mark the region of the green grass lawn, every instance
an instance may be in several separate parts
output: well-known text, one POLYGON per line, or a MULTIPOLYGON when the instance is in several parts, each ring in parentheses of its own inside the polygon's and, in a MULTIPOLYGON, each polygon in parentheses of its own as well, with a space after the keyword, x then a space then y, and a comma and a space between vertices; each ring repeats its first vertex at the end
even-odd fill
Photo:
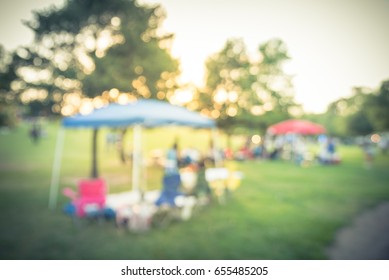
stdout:
MULTIPOLYGON (((339 147, 343 162, 338 166, 325 166, 313 165, 303 168, 286 161, 252 161, 241 163, 231 163, 245 175, 240 188, 236 190, 224 205, 214 203, 188 221, 175 223, 165 228, 152 230, 144 234, 134 234, 116 228, 113 223, 84 223, 80 226, 75 226, 69 217, 63 214, 61 208, 68 200, 60 194, 57 210, 48 211, 48 198, 57 128, 56 124, 47 124, 47 136, 37 146, 29 141, 26 124, 9 133, 0 135, 0 259, 326 259, 325 250, 331 243, 337 230, 350 223, 354 217, 364 210, 389 199, 389 156, 378 155, 371 169, 364 169, 362 153, 358 147, 339 147)), ((73 186, 78 179, 89 175, 91 152, 91 130, 67 130, 61 170, 60 187, 73 186)), ((182 147, 189 145, 205 150, 210 140, 210 132, 202 130, 163 128, 145 131, 143 140, 146 154, 153 148, 167 149, 177 136, 182 147)), ((117 153, 104 147, 104 131, 100 131, 99 140, 99 164, 101 176, 108 181, 111 193, 130 190, 131 182, 131 166, 120 164, 117 153)), ((159 168, 150 168, 143 175, 144 187, 148 189, 160 188, 162 172, 159 168)), ((126 148, 131 144, 131 130, 126 138, 126 148)))

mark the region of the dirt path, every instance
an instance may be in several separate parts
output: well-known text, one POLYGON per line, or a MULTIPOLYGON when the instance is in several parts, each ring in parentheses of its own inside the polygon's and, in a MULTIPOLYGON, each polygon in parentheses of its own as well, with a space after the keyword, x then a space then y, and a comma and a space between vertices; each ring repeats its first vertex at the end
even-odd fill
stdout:
POLYGON ((341 229, 336 235, 334 244, 327 250, 328 259, 347 260, 377 260, 382 259, 389 260, 389 202, 386 202, 373 209, 367 211, 356 218, 353 222, 351 226, 341 229))

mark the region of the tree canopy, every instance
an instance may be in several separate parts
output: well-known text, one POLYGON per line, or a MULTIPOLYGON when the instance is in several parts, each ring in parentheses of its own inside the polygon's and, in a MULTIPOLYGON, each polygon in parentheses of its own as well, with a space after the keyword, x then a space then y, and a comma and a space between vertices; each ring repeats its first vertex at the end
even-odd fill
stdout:
POLYGON ((52 101, 54 111, 62 110, 64 114, 73 113, 80 101, 80 96, 93 97, 94 105, 100 105, 110 99, 118 99, 120 93, 130 93, 134 97, 158 98, 165 99, 175 87, 175 78, 178 74, 178 61, 172 58, 169 51, 172 35, 164 33, 161 29, 161 23, 164 18, 164 12, 160 6, 142 6, 133 0, 67 0, 62 8, 54 7, 34 12, 34 18, 25 24, 35 33, 35 39, 32 45, 19 48, 13 57, 19 79, 14 85, 13 91, 18 92, 22 102, 27 103, 32 100, 38 99, 44 102, 52 101))
POLYGON ((367 107, 366 112, 368 116, 376 131, 380 132, 385 131, 389 131, 389 80, 387 80, 382 82, 380 87, 377 93, 372 95, 370 99, 366 103, 367 107))
MULTIPOLYGON (((66 0, 62 7, 53 6, 33 13, 33 19, 24 22, 35 34, 33 44, 20 47, 13 53, 9 53, 0 45, 0 125, 9 125, 11 121, 9 116, 14 114, 10 105, 20 103, 28 105, 33 115, 57 113, 68 115, 80 111, 85 113, 113 101, 126 102, 134 98, 154 98, 172 101, 178 87, 179 62, 169 54, 173 36, 163 31, 161 25, 166 15, 160 5, 141 5, 135 0, 66 0)), ((243 39, 228 39, 220 51, 209 56, 206 62, 206 78, 204 87, 195 89, 194 99, 187 102, 189 107, 217 120, 219 127, 230 133, 239 128, 263 134, 269 125, 293 117, 302 116, 302 107, 294 101, 293 77, 283 70, 290 57, 285 41, 276 38, 259 45, 254 53, 249 53, 243 39)), ((325 114, 306 117, 325 125, 330 133, 337 136, 360 135, 389 130, 389 79, 376 90, 361 87, 353 89, 353 95, 348 98, 341 98, 330 104, 325 114)))
POLYGON ((360 136, 378 132, 385 132, 389 131, 389 80, 387 80, 382 82, 379 88, 375 90, 367 87, 357 87, 353 88, 352 95, 346 98, 341 98, 331 103, 324 114, 314 116, 312 115, 307 117, 315 121, 320 122, 326 126, 330 134, 341 137, 354 136, 360 136))
POLYGON ((238 127, 245 127, 262 133, 269 124, 289 118, 293 112, 293 108, 298 110, 299 106, 293 101, 293 92, 292 77, 286 74, 283 69, 283 65, 289 58, 288 52, 285 43, 279 39, 273 39, 260 45, 256 54, 250 56, 242 39, 229 39, 222 50, 209 57, 206 63, 207 74, 206 79, 206 87, 199 93, 199 101, 204 112, 217 119, 219 126, 230 132, 238 127))

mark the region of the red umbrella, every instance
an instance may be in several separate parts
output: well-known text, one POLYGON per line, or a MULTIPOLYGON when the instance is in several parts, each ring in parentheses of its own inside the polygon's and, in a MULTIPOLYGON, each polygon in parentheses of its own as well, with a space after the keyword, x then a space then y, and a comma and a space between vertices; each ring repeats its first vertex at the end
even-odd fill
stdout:
POLYGON ((273 125, 269 127, 267 131, 272 134, 276 135, 280 135, 290 133, 300 134, 307 135, 321 134, 326 132, 326 129, 321 125, 305 120, 287 120, 273 125))

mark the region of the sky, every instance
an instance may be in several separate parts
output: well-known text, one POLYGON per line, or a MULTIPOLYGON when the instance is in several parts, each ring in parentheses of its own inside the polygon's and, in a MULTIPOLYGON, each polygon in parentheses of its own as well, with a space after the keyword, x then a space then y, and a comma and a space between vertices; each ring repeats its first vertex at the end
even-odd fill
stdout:
MULTIPOLYGON (((286 71, 294 76, 295 98, 297 102, 301 103, 307 112, 324 112, 330 102, 351 95, 352 87, 359 86, 378 88, 383 80, 389 79, 389 0, 271 0, 158 0, 142 0, 138 2, 151 4, 160 3, 164 8, 167 16, 163 25, 164 30, 176 34, 173 42, 172 55, 181 59, 182 82, 192 82, 198 86, 204 85, 204 61, 211 55, 221 50, 228 39, 242 38, 251 54, 255 53, 259 45, 273 38, 280 38, 286 43, 292 60, 286 66, 286 71)), ((31 43, 34 35, 22 24, 22 20, 32 19, 32 11, 48 7, 52 4, 61 5, 64 0, 0 0, 0 43, 8 50, 12 50, 18 46, 31 43)))

